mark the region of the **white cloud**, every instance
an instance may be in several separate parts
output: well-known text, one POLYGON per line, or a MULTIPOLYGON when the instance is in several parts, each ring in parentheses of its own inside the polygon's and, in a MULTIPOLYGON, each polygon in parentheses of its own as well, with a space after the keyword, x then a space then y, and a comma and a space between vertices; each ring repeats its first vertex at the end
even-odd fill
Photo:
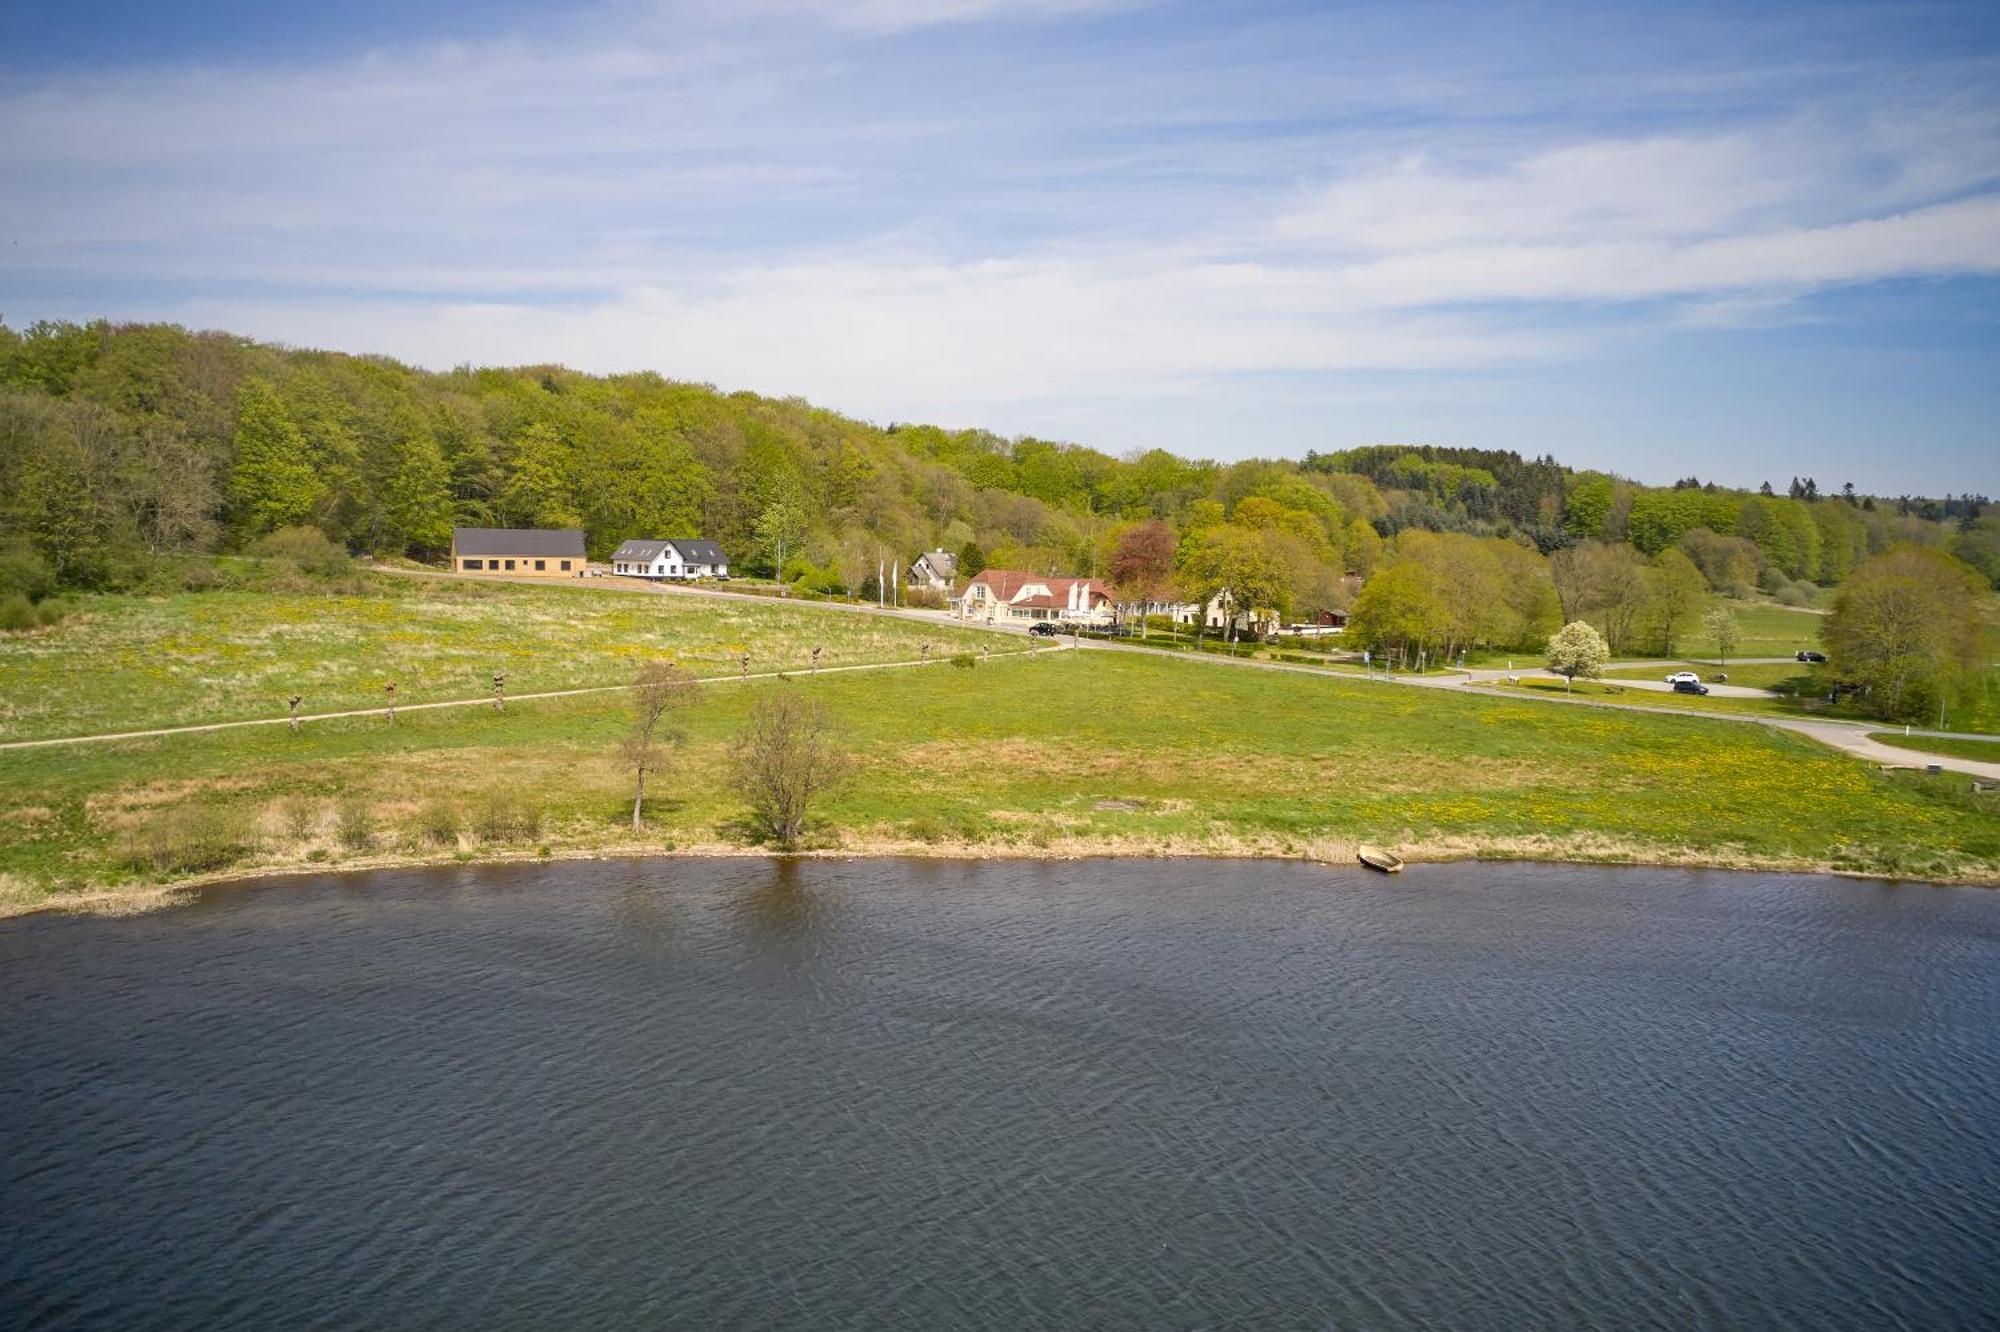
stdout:
POLYGON ((1119 391, 1157 393, 1216 376, 1491 367, 1574 355, 1607 331, 1770 318, 1801 294, 1880 279, 2000 272, 2000 116, 1984 100, 1923 91, 1858 109, 1841 105, 1609 138, 1595 124, 1541 123, 1501 141, 1441 122, 1421 152, 1377 153, 1363 103, 1334 129, 1261 136, 1245 117, 1326 106, 1320 83, 1194 95, 1176 69, 1033 69, 1014 99, 955 94, 947 71, 906 92, 867 59, 873 32, 1105 8, 1125 0, 763 0, 828 22, 786 46, 712 24, 696 32, 575 28, 539 42, 504 39, 303 68, 147 70, 58 77, 0 95, 0 279, 96 291, 123 282, 177 293, 123 299, 112 315, 163 314, 301 343, 384 351, 426 364, 563 359, 589 369, 649 368, 730 385, 809 394, 859 411, 965 419, 973 406, 1119 391))

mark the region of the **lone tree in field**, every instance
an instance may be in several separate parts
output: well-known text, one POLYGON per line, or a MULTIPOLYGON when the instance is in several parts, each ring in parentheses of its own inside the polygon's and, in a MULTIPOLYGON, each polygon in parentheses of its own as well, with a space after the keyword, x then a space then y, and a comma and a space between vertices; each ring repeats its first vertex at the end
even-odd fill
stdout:
POLYGON ((664 765, 668 748, 686 743, 688 720, 698 699, 699 685, 692 673, 671 661, 653 660, 641 665, 634 682, 634 726, 621 743, 621 756, 635 771, 635 797, 632 812, 632 829, 640 830, 647 774, 664 765))
POLYGON ((1740 638, 1739 627, 1734 613, 1726 607, 1717 607, 1706 615, 1703 622, 1706 635, 1713 641, 1717 651, 1719 664, 1726 666, 1728 656, 1735 650, 1740 638))
POLYGON ((1610 654, 1606 642, 1594 627, 1583 621, 1574 621, 1566 625, 1549 639, 1547 654, 1548 669, 1566 679, 1566 693, 1572 688, 1576 677, 1594 678, 1601 675, 1610 654))
POLYGON ((731 760, 736 787, 750 805, 754 824, 763 835, 788 849, 796 845, 802 833, 811 800, 835 786, 850 773, 850 758, 834 742, 831 719, 824 705, 781 686, 763 691, 754 701, 747 724, 736 742, 731 760))

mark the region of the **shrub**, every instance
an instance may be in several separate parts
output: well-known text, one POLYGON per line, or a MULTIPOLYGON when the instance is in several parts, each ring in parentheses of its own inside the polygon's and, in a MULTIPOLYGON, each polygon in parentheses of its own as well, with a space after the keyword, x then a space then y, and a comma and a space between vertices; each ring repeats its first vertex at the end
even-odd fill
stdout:
POLYGON ((311 839, 319 822, 321 807, 318 801, 303 797, 298 797, 287 801, 281 809, 281 819, 284 832, 292 841, 301 843, 311 839))
POLYGON ((953 668, 964 669, 972 669, 976 667, 978 661, 970 654, 958 654, 949 659, 953 668))
POLYGON ((24 545, 11 545, 0 549, 0 595, 18 595, 31 601, 46 597, 54 590, 55 582, 53 574, 45 560, 32 549, 24 545))
POLYGON ((904 604, 908 607, 915 608, 941 610, 946 608, 947 600, 944 594, 932 588, 921 586, 905 588, 903 595, 904 604))
POLYGON ((251 847, 247 821, 239 811, 202 805, 182 805, 156 815, 128 838, 122 856, 127 866, 140 872, 158 875, 181 875, 215 872, 235 864, 245 856, 251 847))
POLYGON ((1816 589, 1810 584, 1799 582, 1790 582, 1777 589, 1774 595, 1779 604, 1789 607, 1806 607, 1811 605, 1816 589))
POLYGON ((315 577, 327 578, 336 577, 350 571, 351 562, 346 552, 315 528, 301 526, 278 529, 261 538, 249 547, 248 553, 259 558, 289 562, 302 573, 315 577))
POLYGON ((357 796, 348 796, 338 807, 338 832, 341 845, 350 851, 365 851, 373 846, 377 838, 378 824, 373 808, 367 801, 357 796))
POLYGON ((455 846, 458 840, 461 820, 457 806, 442 800, 434 800, 423 807, 419 814, 416 828, 418 839, 425 845, 439 847, 455 846))
POLYGON ((19 632, 39 627, 41 621, 37 609, 25 594, 15 592, 0 599, 0 631, 19 632))
POLYGON ((542 821, 541 809, 510 789, 500 788, 487 792, 473 820, 474 831, 481 840, 494 843, 526 841, 539 835, 542 821))

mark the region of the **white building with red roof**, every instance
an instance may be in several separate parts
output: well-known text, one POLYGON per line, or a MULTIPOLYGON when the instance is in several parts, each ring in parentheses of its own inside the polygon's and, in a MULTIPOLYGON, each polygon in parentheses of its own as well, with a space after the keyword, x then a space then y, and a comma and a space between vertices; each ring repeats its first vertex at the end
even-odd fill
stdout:
POLYGON ((1022 571, 989 569, 974 576, 953 604, 958 618, 994 623, 1066 622, 1096 626, 1111 625, 1117 618, 1110 588, 1100 580, 1046 576, 1022 571))

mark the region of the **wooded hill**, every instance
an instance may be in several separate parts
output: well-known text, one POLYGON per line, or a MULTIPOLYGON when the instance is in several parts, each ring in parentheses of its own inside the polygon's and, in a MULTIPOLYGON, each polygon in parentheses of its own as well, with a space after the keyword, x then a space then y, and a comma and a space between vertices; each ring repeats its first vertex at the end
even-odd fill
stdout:
POLYGON ((1539 558, 1583 542, 1625 545, 1644 558, 1679 549, 1715 589, 1742 594, 1755 585, 1799 601, 1802 583, 1838 583, 1865 555, 1907 542, 1949 551, 2000 581, 2000 534, 1980 497, 1821 496, 1815 482, 1796 480, 1780 495, 1684 482, 1661 488, 1504 452, 1394 445, 1222 464, 1149 449, 1119 459, 1085 446, 923 425, 874 426, 808 404, 636 374, 595 377, 552 366, 423 372, 384 358, 287 349, 221 333, 99 322, 0 331, 0 594, 141 586, 281 528, 312 526, 356 553, 436 559, 455 524, 582 528, 597 559, 628 537, 701 535, 721 542, 737 567, 828 589, 857 590, 882 561, 943 547, 979 564, 1104 575, 1134 523, 1166 526, 1181 570, 1205 592, 1229 584, 1228 561, 1257 564, 1246 593, 1278 601, 1292 615, 1344 601, 1343 572, 1370 573, 1411 529, 1460 535, 1539 558))

